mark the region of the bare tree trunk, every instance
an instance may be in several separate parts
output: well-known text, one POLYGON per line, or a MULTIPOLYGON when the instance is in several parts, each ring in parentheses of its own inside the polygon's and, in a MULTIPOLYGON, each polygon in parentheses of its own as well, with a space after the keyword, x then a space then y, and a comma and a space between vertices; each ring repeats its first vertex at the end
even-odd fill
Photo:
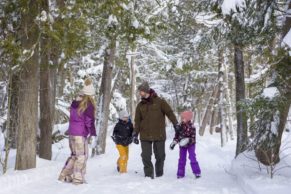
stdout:
POLYGON ((114 73, 112 73, 113 78, 112 81, 111 86, 112 84, 111 89, 110 96, 113 97, 114 92, 117 88, 119 85, 118 81, 120 76, 121 70, 120 68, 116 68, 114 73))
MULTIPOLYGON (((40 158, 42 158, 50 160, 52 155, 52 149, 51 151, 52 141, 53 117, 53 113, 52 106, 53 103, 52 98, 53 93, 51 83, 50 77, 50 73, 48 68, 44 69, 41 69, 40 74, 40 124, 39 122, 40 132, 39 153, 40 158)), ((42 64, 44 64, 43 61, 42 59, 42 64)))
POLYGON ((27 58, 23 59, 23 63, 21 71, 19 74, 20 83, 19 86, 19 97, 22 97, 19 100, 19 112, 18 127, 17 148, 16 161, 15 170, 23 170, 37 167, 36 166, 36 138, 37 126, 38 118, 37 120, 38 106, 38 58, 38 41, 39 31, 37 26, 34 20, 38 13, 38 1, 28 1, 27 9, 22 15, 21 20, 21 36, 20 40, 22 48, 29 52, 31 54, 27 58))
POLYGON ((224 94, 223 89, 224 91, 223 74, 223 73, 220 69, 219 84, 219 98, 218 96, 219 101, 218 104, 219 108, 219 112, 218 114, 220 119, 219 120, 220 126, 221 132, 220 130, 221 136, 221 147, 222 147, 227 143, 228 139, 228 127, 226 121, 227 115, 226 117, 225 111, 224 94))
POLYGON ((218 111, 218 107, 214 107, 212 113, 210 127, 210 134, 213 134, 213 131, 215 131, 215 127, 216 128, 219 121, 218 118, 219 118, 218 111))
MULTIPOLYGON (((186 79, 184 83, 183 90, 183 100, 182 104, 184 104, 187 100, 188 95, 187 92, 188 85, 189 81, 189 76, 191 75, 186 75, 186 79)), ((185 108, 184 106, 183 109, 185 108)))
POLYGON ((214 97, 213 107, 212 108, 212 112, 210 120, 210 134, 213 134, 213 131, 216 131, 217 128, 219 123, 219 103, 218 105, 219 101, 220 91, 219 89, 218 91, 214 97))
POLYGON ((208 124, 210 123, 211 115, 212 110, 214 102, 216 98, 218 91, 219 88, 218 85, 216 85, 209 100, 205 113, 203 119, 202 124, 199 130, 199 135, 202 136, 203 136, 207 125, 208 124))
MULTIPOLYGON (((51 56, 50 57, 53 62, 55 67, 52 70, 54 79, 51 79, 54 84, 53 85, 54 91, 53 100, 55 101, 56 97, 62 97, 63 95, 63 90, 65 82, 64 65, 59 60, 62 52, 61 47, 60 49, 58 45, 53 45, 51 52, 51 56)), ((56 2, 58 9, 62 12, 65 7, 65 0, 56 0, 56 2)), ((63 22, 63 18, 60 16, 56 18, 56 22, 58 23, 62 23, 63 22)), ((55 102, 54 103, 55 106, 55 102)))
POLYGON ((247 119, 246 114, 243 110, 241 106, 239 104, 245 100, 245 91, 244 70, 244 65, 242 48, 238 45, 234 45, 234 61, 235 69, 236 97, 236 105, 237 125, 237 141, 236 152, 236 156, 245 151, 248 142, 247 133, 247 119))
POLYGON ((136 48, 133 48, 131 54, 130 66, 130 70, 131 74, 130 73, 131 79, 131 88, 130 103, 131 101, 130 108, 130 112, 133 124, 134 124, 134 120, 136 105, 136 71, 135 56, 136 48))
POLYGON ((227 140, 227 126, 225 121, 226 121, 225 109, 224 96, 224 78, 223 80, 224 75, 223 66, 224 62, 223 51, 220 47, 218 50, 218 63, 219 61, 218 68, 218 73, 219 71, 218 77, 219 83, 218 81, 219 86, 219 90, 217 100, 218 98, 218 105, 219 111, 218 111, 220 127, 221 141, 221 147, 222 147, 226 144, 227 140))
MULTIPOLYGON (((251 56, 247 55, 246 64, 245 66, 246 70, 246 78, 247 78, 249 79, 252 73, 251 62, 251 56)), ((251 98, 251 94, 250 89, 251 88, 250 84, 246 84, 246 98, 251 98)))
POLYGON ((233 114, 232 107, 232 100, 230 96, 230 92, 231 88, 229 86, 228 67, 225 62, 224 65, 224 75, 223 77, 225 86, 224 87, 224 93, 226 100, 227 105, 226 106, 226 112, 228 127, 228 131, 230 135, 230 139, 232 140, 234 139, 233 128, 233 121, 232 112, 233 114))
MULTIPOLYGON (((40 47, 41 48, 40 53, 40 110, 40 120, 39 124, 40 130, 39 155, 39 157, 44 159, 51 160, 52 154, 52 141, 53 119, 53 110, 52 106, 53 102, 52 100, 53 92, 51 77, 51 72, 49 66, 50 47, 48 49, 49 39, 46 34, 41 34, 40 47)), ((46 11, 48 14, 49 8, 48 0, 41 0, 41 9, 46 11)))
POLYGON ((101 86, 100 89, 98 108, 99 109, 98 113, 97 124, 97 129, 99 129, 98 137, 97 142, 97 146, 92 151, 92 155, 93 157, 96 153, 98 155, 103 154, 105 153, 106 145, 106 139, 107 131, 109 116, 109 107, 111 99, 111 94, 112 74, 114 65, 116 48, 116 43, 115 39, 110 41, 111 42, 109 46, 106 50, 103 69, 101 86))
POLYGON ((175 92, 176 103, 176 107, 177 111, 179 111, 177 107, 180 107, 179 97, 177 87, 175 83, 175 79, 174 81, 172 78, 175 92))
POLYGON ((201 111, 202 113, 201 108, 201 95, 196 101, 195 105, 196 104, 195 110, 196 108, 197 115, 196 113, 197 117, 196 115, 197 118, 197 121, 200 127, 201 121, 201 111))
POLYGON ((56 93, 57 77, 57 69, 54 67, 50 69, 50 77, 52 94, 51 97, 51 108, 52 112, 53 124, 55 123, 54 115, 55 111, 56 99, 56 93))
MULTIPOLYGON (((191 107, 193 114, 193 125, 196 121, 197 111, 195 107, 191 107)), ((192 97, 192 103, 195 104, 194 98, 192 95, 191 99, 192 97)))

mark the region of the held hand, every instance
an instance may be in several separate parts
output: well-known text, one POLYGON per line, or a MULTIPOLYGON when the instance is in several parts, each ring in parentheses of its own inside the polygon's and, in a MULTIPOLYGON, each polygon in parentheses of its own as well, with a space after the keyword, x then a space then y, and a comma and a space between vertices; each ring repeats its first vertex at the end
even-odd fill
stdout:
POLYGON ((135 137, 137 136, 133 137, 133 142, 138 145, 139 143, 139 141, 137 137, 135 137))
POLYGON ((174 124, 173 126, 175 130, 176 134, 177 133, 181 131, 181 126, 178 124, 174 124))
POLYGON ((174 150, 175 145, 176 147, 177 142, 174 140, 170 145, 170 149, 173 150, 174 150))
POLYGON ((139 135, 135 132, 134 131, 132 135, 133 143, 138 144, 139 144, 138 136, 139 135))
POLYGON ((134 131, 132 133, 132 137, 137 137, 138 135, 138 133, 134 131))

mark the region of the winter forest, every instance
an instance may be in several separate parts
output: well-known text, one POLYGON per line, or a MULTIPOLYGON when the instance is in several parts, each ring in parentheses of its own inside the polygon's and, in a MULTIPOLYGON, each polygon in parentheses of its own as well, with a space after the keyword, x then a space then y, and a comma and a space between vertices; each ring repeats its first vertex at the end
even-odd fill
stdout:
POLYGON ((11 194, 92 193, 154 193, 169 194, 173 193, 210 194, 290 194, 291 182, 291 54, 291 0, 0 0, 0 189, 0 193, 11 194), (132 125, 126 146, 117 142, 116 129, 120 126, 125 128, 132 125), (90 135, 72 135, 74 116, 83 122, 76 131, 82 128, 90 135), (181 136, 183 129, 195 131, 191 138, 181 136), (191 113, 187 121, 192 127, 183 128, 186 113, 191 113), (184 148, 190 152, 183 164, 182 152, 184 148), (150 139, 156 134, 166 139, 150 139), (182 145, 183 138, 187 139, 187 146, 182 145), (193 166, 195 160, 199 168, 193 166), (189 150, 194 147, 194 152, 189 150))

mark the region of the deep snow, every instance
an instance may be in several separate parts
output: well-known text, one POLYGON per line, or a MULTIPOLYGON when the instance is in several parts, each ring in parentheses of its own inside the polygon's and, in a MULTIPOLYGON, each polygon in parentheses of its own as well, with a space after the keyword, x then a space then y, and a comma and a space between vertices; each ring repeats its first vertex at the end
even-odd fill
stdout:
MULTIPOLYGON (((54 145, 53 152, 54 152, 53 161, 49 161, 38 159, 37 169, 22 171, 16 171, 10 170, 6 175, 0 176, 0 194, 64 194, 81 193, 91 194, 140 193, 145 193, 149 194, 154 193, 177 194, 183 193, 196 194, 219 194, 266 193, 265 183, 274 191, 278 188, 278 194, 287 194, 288 188, 291 184, 291 174, 277 175, 271 180, 266 174, 257 170, 245 166, 245 162, 249 165, 254 165, 246 157, 233 161, 235 150, 235 141, 228 142, 227 146, 220 148, 220 135, 216 134, 212 136, 207 134, 203 137, 197 136, 197 157, 201 167, 202 173, 202 178, 196 180, 191 172, 190 166, 188 161, 186 171, 186 177, 183 179, 176 179, 176 174, 178 158, 178 146, 172 152, 168 147, 173 136, 173 129, 168 128, 168 140, 166 143, 166 150, 165 173, 163 177, 152 180, 143 176, 143 169, 140 154, 141 152, 140 145, 130 145, 130 150, 127 174, 117 174, 116 167, 117 151, 111 139, 108 136, 106 154, 93 158, 88 159, 86 177, 88 184, 76 186, 71 184, 58 182, 57 178, 65 161, 69 154, 69 151, 67 139, 59 143, 54 145), (257 183, 259 188, 255 189, 257 183)), ((290 142, 291 138, 290 132, 285 134, 285 141, 290 142)), ((291 158, 287 157, 287 161, 291 162, 291 158)), ((270 194, 275 192, 269 192, 270 194)))

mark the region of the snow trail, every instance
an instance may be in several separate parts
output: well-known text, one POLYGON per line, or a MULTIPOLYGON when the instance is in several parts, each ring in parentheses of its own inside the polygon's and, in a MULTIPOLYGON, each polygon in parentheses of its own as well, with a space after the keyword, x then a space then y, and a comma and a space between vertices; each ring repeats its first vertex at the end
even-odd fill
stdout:
MULTIPOLYGON (((58 157, 57 161, 52 161, 38 160, 38 167, 35 169, 24 171, 13 172, 0 177, 1 194, 69 194, 75 193, 82 194, 107 194, 123 193, 148 194, 160 193, 171 194, 178 194, 182 193, 193 194, 240 194, 244 193, 237 182, 235 177, 226 172, 231 165, 235 150, 235 142, 229 142, 224 148, 220 148, 220 142, 219 133, 212 136, 197 137, 197 156, 202 172, 202 177, 199 179, 195 179, 191 171, 189 161, 187 161, 186 172, 186 177, 182 179, 177 179, 176 175, 179 151, 178 146, 172 151, 168 149, 172 136, 168 135, 168 140, 166 143, 166 158, 164 172, 164 176, 160 178, 150 179, 144 177, 142 163, 140 155, 141 151, 140 145, 130 145, 130 149, 128 167, 128 174, 117 174, 116 167, 117 151, 114 144, 109 137, 107 140, 107 149, 106 154, 89 159, 87 165, 87 172, 86 176, 87 184, 77 186, 70 184, 57 181, 58 176, 65 161, 65 159, 69 154, 68 148, 62 150, 58 157)), ((67 142, 62 143, 67 145, 67 142)))

